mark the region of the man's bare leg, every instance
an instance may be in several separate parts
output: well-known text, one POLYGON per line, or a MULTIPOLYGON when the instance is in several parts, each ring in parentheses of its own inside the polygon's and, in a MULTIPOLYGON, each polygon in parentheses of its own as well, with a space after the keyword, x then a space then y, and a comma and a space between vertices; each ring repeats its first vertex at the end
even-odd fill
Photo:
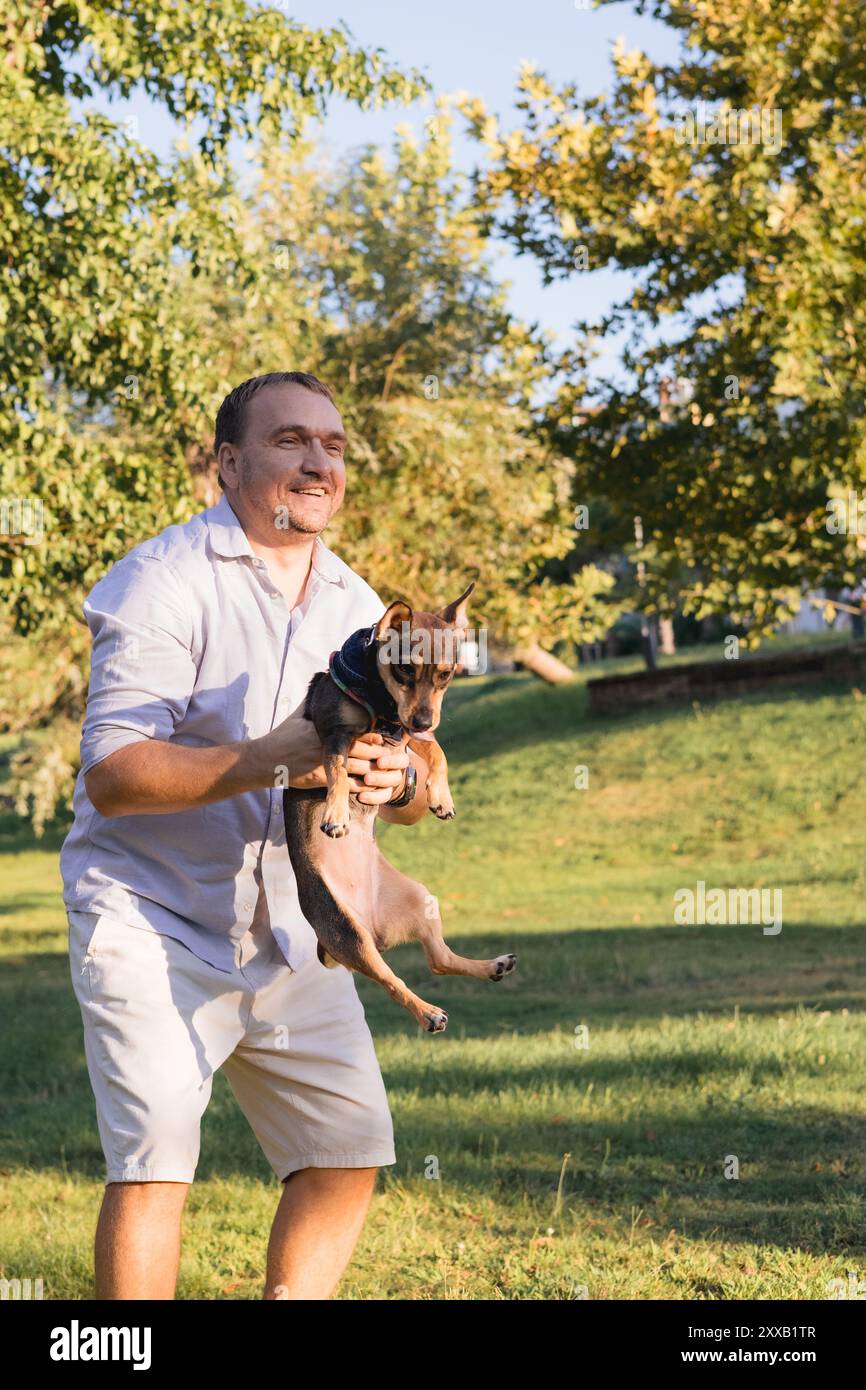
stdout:
POLYGON ((96 1298, 104 1300, 170 1300, 174 1298, 179 1264, 181 1217, 190 1184, 175 1182, 122 1182, 107 1184, 97 1226, 95 1248, 96 1298))
POLYGON ((273 1224, 269 1244, 265 1300, 324 1300, 329 1298, 337 1286, 358 1240, 374 1189, 377 1169, 373 1168, 307 1168, 294 1173, 285 1183, 273 1224))

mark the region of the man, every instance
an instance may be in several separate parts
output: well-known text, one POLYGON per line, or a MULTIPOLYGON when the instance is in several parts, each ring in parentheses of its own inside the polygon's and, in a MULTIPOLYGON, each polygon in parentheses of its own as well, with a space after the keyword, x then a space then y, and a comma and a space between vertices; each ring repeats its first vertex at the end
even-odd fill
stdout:
MULTIPOLYGON (((224 493, 218 505, 134 548, 95 586, 84 605, 94 644, 73 824, 61 855, 72 970, 108 1177, 96 1235, 96 1288, 100 1299, 173 1299, 179 1258, 181 1213, 199 1154, 199 1127, 217 1068, 224 1072, 283 1188, 268 1248, 265 1298, 322 1299, 333 1293, 360 1234, 379 1165, 395 1163, 391 1118, 378 1061, 351 973, 319 965, 314 933, 300 911, 282 823, 282 787, 325 785, 321 744, 302 711, 308 681, 351 632, 380 618, 386 605, 319 537, 344 500, 346 435, 330 390, 309 374, 286 371, 251 379, 230 393, 217 415, 215 443, 224 493)), ((369 734, 351 748, 348 770, 361 801, 381 804, 383 819, 410 825, 425 815, 426 766, 411 753, 390 751, 369 734)))

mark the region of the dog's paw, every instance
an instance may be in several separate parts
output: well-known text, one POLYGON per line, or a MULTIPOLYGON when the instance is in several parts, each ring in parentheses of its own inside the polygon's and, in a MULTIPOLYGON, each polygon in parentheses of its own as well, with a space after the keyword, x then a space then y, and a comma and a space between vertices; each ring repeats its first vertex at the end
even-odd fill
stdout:
POLYGON ((455 809, 447 779, 429 779, 426 788, 428 809, 440 819, 446 820, 455 818, 455 809))
POLYGON ((345 822, 334 822, 325 820, 321 824, 321 831, 331 838, 341 838, 345 836, 349 833, 349 825, 345 822))
POLYGON ((444 1011, 431 1009, 424 1014, 426 1032, 435 1033, 444 1031, 447 1026, 448 1020, 448 1015, 444 1011))
POLYGON ((505 954, 495 959, 494 963, 494 969, 489 978, 493 982, 498 982, 515 969, 517 959, 515 954, 505 954))

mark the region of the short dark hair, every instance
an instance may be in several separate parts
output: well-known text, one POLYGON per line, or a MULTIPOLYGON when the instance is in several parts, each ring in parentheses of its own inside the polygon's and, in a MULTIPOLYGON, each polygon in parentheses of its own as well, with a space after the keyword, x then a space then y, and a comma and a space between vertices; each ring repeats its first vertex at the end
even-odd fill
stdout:
MULTIPOLYGON (((269 373, 248 379, 233 389, 223 401, 217 413, 215 425, 214 454, 217 454, 223 442, 237 443, 243 433, 246 406, 255 394, 264 387, 271 385, 294 384, 326 397, 336 405, 334 396, 330 388, 313 374, 300 371, 284 371, 269 373)), ((222 488, 223 481, 220 475, 219 481, 222 488)))

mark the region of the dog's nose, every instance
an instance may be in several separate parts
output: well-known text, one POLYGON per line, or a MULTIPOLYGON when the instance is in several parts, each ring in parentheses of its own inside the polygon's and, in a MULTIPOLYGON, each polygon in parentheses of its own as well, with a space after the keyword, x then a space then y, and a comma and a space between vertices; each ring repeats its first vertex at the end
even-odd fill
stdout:
POLYGON ((412 728, 418 731, 426 731, 432 727, 432 718, 426 718, 415 714, 412 718, 412 728))

